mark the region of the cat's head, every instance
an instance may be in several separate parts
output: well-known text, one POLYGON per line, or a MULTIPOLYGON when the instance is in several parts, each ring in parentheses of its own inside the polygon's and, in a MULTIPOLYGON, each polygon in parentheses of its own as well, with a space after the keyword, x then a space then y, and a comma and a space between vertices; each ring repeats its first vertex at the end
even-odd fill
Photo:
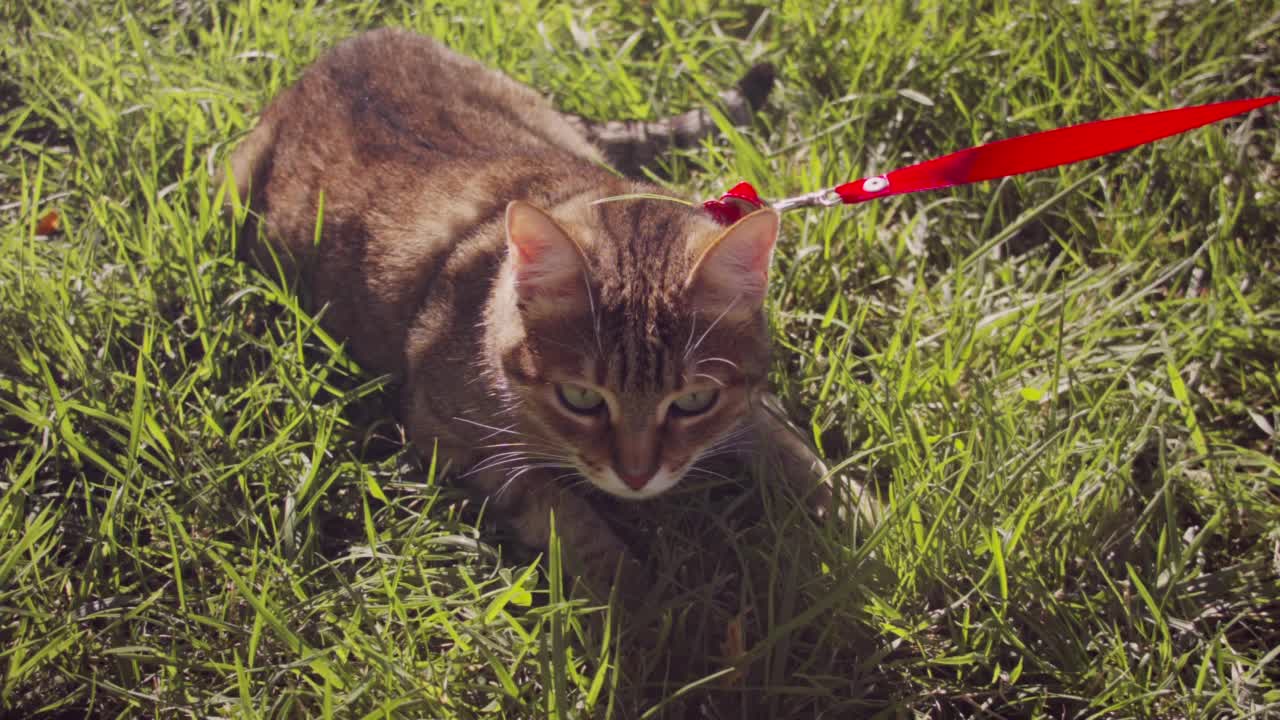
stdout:
POLYGON ((632 200, 564 206, 550 213, 524 202, 511 202, 506 215, 507 253, 490 317, 490 350, 517 419, 530 438, 530 461, 573 468, 600 489, 623 498, 650 498, 674 486, 696 463, 745 441, 752 396, 763 386, 768 365, 769 339, 763 309, 768 271, 780 221, 774 210, 761 210, 724 229, 697 210, 664 200, 632 200))

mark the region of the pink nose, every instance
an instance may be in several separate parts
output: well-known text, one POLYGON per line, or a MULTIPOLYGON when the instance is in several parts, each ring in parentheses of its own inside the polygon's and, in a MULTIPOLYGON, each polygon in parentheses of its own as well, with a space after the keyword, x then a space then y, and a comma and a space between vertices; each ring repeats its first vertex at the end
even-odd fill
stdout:
POLYGON ((633 490, 641 490, 653 477, 653 472, 642 473, 633 475, 619 470, 618 474, 625 484, 633 490))

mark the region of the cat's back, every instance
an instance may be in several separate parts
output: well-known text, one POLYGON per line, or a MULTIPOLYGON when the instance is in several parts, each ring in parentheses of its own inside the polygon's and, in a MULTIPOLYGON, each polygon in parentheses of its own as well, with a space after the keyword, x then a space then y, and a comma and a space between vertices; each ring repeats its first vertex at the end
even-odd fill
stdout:
POLYGON ((377 371, 400 373, 404 330, 428 291, 457 286, 479 294, 502 251, 501 215, 510 199, 545 201, 617 182, 601 165, 598 152, 535 91, 429 38, 399 29, 379 29, 344 41, 317 59, 294 84, 269 103, 252 132, 240 142, 228 161, 240 195, 253 210, 242 234, 242 254, 268 271, 280 259, 288 272, 298 271, 314 306, 329 305, 324 320, 332 332, 349 339, 355 356, 377 371), (265 220, 267 245, 261 244, 255 224, 265 220))
POLYGON ((232 168, 243 196, 252 191, 251 184, 277 195, 334 185, 347 197, 363 195, 358 187, 342 187, 343 178, 357 178, 367 189, 385 194, 412 184, 419 186, 456 182, 452 174, 461 171, 473 176, 483 165, 518 158, 556 162, 575 160, 595 165, 602 161, 596 148, 569 126, 544 97, 501 73, 453 51, 433 39, 400 29, 382 28, 346 40, 323 55, 265 108, 256 128, 231 157, 232 168), (282 187, 286 182, 300 187, 282 187))
MULTIPOLYGON (((595 148, 565 124, 547 100, 531 89, 469 57, 456 53, 432 38, 396 28, 385 28, 364 33, 339 44, 310 68, 296 88, 310 109, 317 113, 338 112, 346 114, 356 138, 391 138, 399 148, 407 141, 441 160, 548 150, 565 151, 596 162, 600 158, 595 148)), ((369 142, 370 150, 377 151, 377 142, 369 142)))

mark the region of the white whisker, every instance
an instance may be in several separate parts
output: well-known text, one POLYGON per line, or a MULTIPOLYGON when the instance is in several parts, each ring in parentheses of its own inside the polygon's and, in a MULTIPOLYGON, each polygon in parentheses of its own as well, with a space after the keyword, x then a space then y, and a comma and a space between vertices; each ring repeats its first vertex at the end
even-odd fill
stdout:
POLYGON ((723 457, 736 457, 742 455, 746 447, 733 446, 711 451, 707 451, 700 454, 697 461, 701 462, 723 457))
POLYGON ((510 425, 505 428, 501 428, 475 421, 460 416, 456 416, 452 419, 462 422, 493 431, 491 435, 481 438, 481 440, 486 440, 498 434, 508 434, 523 438, 526 434, 512 429, 515 425, 510 425))
POLYGON ((687 359, 689 355, 696 329, 698 315, 693 314, 689 333, 684 350, 683 357, 687 359))
POLYGON ((460 477, 468 477, 484 471, 497 469, 501 467, 520 464, 533 460, 563 462, 569 459, 559 453, 539 452, 513 451, 514 452, 500 453, 483 459, 460 477))
POLYGON ((692 348, 687 348, 684 355, 685 361, 691 353, 695 352, 708 335, 733 307, 742 296, 741 293, 733 299, 702 334, 694 344, 692 348))
POLYGON ((567 458, 547 458, 548 461, 527 465, 522 470, 551 469, 565 469, 575 467, 569 462, 567 458))
POLYGON ((538 463, 521 466, 510 471, 508 478, 502 484, 491 496, 495 501, 500 500, 501 496, 511 487, 518 478, 531 470, 544 469, 561 469, 574 467, 567 457, 554 458, 558 462, 548 462, 538 463))
POLYGON ((701 467, 692 466, 685 472, 686 476, 691 475, 695 477, 704 477, 721 480, 728 482, 738 482, 738 480, 714 471, 701 467))
POLYGON ((746 423, 719 437, 706 448, 706 451, 715 450, 722 446, 737 442, 746 438, 751 434, 755 427, 753 423, 746 423))
POLYGON ((521 452, 521 454, 513 454, 502 457, 495 457, 495 459, 488 459, 481 461, 471 473, 482 470, 492 470, 503 466, 510 465, 531 460, 563 460, 562 456, 549 454, 546 452, 521 452))
POLYGON ((474 466, 466 472, 458 477, 465 478, 490 470, 505 466, 525 462, 528 458, 520 457, 510 457, 512 458, 492 459, 487 459, 474 466))
MULTIPOLYGON (((579 488, 584 488, 591 491, 599 491, 599 488, 587 478, 579 473, 575 473, 578 477, 564 486, 564 490, 575 490, 579 488)), ((559 476, 562 478, 566 476, 559 476)))
POLYGON ((720 357, 710 357, 697 360, 692 364, 695 366, 708 362, 719 362, 724 363, 736 370, 739 370, 739 365, 733 361, 720 357))
POLYGON ((603 358, 604 353, 600 336, 600 319, 598 314, 590 281, 590 278, 584 268, 583 278, 587 293, 592 321, 596 347, 599 358, 603 358))

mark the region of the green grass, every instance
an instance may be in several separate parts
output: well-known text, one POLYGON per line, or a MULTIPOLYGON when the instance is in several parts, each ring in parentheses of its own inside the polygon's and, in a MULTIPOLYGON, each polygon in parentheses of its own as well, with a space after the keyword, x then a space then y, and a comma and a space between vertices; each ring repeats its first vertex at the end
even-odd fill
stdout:
POLYGON ((785 2, 727 10, 712 2, 585 0, 569 7, 521 2, 153 3, 30 0, 0 8, 0 712, 16 717, 954 717, 1280 717, 1280 191, 1280 141, 1274 108, 1114 157, 1020 178, 860 207, 789 214, 773 280, 779 395, 844 474, 866 480, 884 500, 887 519, 873 535, 815 526, 767 476, 617 511, 660 578, 640 619, 571 599, 535 556, 505 540, 471 501, 401 451, 386 387, 354 366, 276 282, 233 262, 232 232, 217 210, 208 170, 266 102, 324 48, 363 28, 395 23, 429 33, 544 90, 564 108, 598 117, 655 116, 695 107, 757 59, 778 65, 781 85, 755 125, 672 159, 669 185, 701 199, 748 178, 768 197, 815 189, 995 138, 1151 109, 1280 92, 1280 5, 1274 2, 785 2), (62 213, 65 234, 35 238, 35 221, 49 208, 62 213))

